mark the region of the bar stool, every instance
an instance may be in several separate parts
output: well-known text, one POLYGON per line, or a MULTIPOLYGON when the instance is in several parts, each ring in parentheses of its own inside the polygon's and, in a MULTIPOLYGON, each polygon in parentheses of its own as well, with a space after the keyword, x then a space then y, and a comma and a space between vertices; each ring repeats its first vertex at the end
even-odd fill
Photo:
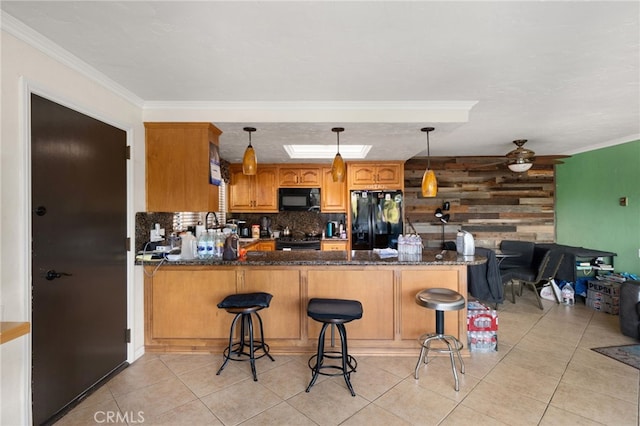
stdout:
POLYGON ((318 340, 317 353, 309 359, 308 364, 314 374, 305 392, 309 392, 320 374, 328 376, 335 376, 342 375, 351 394, 355 398, 355 393, 350 381, 350 374, 356 371, 357 361, 352 356, 348 354, 346 329, 344 324, 362 317, 363 310, 360 302, 354 300, 313 298, 308 302, 307 315, 316 321, 323 323, 318 340), (338 331, 341 342, 341 351, 328 351, 324 349, 326 329, 330 324, 332 328, 331 346, 334 347, 333 334, 334 326, 338 331), (328 359, 341 360, 340 364, 324 364, 328 359), (322 370, 332 370, 335 372, 324 371, 322 370))
POLYGON ((422 362, 428 364, 428 352, 431 351, 439 353, 448 353, 450 357, 453 374, 455 381, 455 390, 459 392, 459 384, 454 355, 455 353, 459 360, 461 373, 464 374, 465 370, 460 351, 464 345, 454 336, 444 334, 444 311, 454 311, 462 309, 465 305, 465 300, 463 296, 457 292, 449 289, 441 288, 433 288, 424 290, 416 294, 416 303, 421 306, 436 310, 436 332, 422 335, 419 339, 421 346, 421 350, 415 371, 415 379, 418 379, 419 368, 422 362), (436 347, 431 346, 435 341, 436 347))
POLYGON ((217 306, 235 315, 230 328, 229 344, 225 349, 223 353, 224 361, 216 374, 219 376, 229 360, 236 361, 250 361, 254 382, 258 380, 255 365, 255 360, 267 356, 274 362, 273 358, 269 353, 269 347, 264 341, 262 320, 258 312, 263 309, 268 307, 273 296, 271 294, 262 292, 255 293, 235 294, 225 297, 217 306), (259 322, 260 340, 254 340, 254 333, 252 315, 255 315, 259 322), (236 324, 240 319, 240 336, 238 341, 234 343, 233 340, 236 324), (256 356, 256 351, 263 351, 262 355, 256 356), (248 329, 248 333, 245 333, 245 325, 248 329), (248 347, 248 352, 244 349, 248 347))

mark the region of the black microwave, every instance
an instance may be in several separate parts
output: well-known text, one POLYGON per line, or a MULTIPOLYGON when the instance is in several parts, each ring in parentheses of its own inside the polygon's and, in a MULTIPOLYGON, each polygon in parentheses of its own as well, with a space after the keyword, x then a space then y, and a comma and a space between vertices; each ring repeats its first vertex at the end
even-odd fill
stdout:
POLYGON ((279 211, 320 211, 320 188, 279 188, 279 211))

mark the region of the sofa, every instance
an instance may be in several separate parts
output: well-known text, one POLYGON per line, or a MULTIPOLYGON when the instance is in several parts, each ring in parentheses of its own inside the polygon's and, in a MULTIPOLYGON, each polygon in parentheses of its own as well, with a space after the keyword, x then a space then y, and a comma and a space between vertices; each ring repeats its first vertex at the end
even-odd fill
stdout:
POLYGON ((622 334, 640 340, 640 281, 634 281, 630 280, 622 283, 620 293, 620 302, 619 321, 622 334))

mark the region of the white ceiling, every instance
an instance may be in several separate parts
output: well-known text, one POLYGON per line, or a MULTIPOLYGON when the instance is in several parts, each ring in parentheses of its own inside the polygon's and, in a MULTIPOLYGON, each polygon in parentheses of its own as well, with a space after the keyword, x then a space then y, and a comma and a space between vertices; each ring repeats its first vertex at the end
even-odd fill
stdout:
POLYGON ((405 159, 426 154, 426 138, 418 129, 428 125, 437 128, 431 135, 431 156, 502 155, 514 148, 513 139, 529 139, 527 146, 539 155, 571 154, 640 138, 640 1, 507 2, 361 1, 352 2, 306 1, 271 2, 215 1, 57 2, 1 1, 3 29, 59 54, 71 52, 79 67, 106 82, 144 108, 145 121, 211 121, 223 130, 221 153, 226 160, 239 161, 248 142, 243 126, 254 126, 253 143, 260 162, 286 162, 282 144, 299 143, 335 144, 334 126, 342 126, 341 144, 372 143, 369 159, 405 159))

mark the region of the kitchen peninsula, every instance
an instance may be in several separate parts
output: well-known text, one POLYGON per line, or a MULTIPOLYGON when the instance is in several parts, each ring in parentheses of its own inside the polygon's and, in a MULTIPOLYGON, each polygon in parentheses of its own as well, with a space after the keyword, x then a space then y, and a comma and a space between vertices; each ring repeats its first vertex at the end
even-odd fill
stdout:
MULTIPOLYGON (((204 352, 221 353, 228 341, 230 315, 216 306, 227 294, 264 291, 274 296, 269 308, 260 312, 264 322, 265 338, 273 354, 301 354, 315 352, 319 325, 306 316, 307 301, 314 297, 338 298, 359 300, 363 304, 364 314, 362 320, 348 325, 350 353, 364 355, 416 355, 417 337, 426 332, 435 330, 435 312, 421 307, 415 303, 415 294, 426 288, 441 287, 453 289, 467 298, 467 265, 486 262, 483 257, 463 257, 454 252, 444 252, 442 259, 435 259, 441 251, 428 250, 418 259, 382 258, 374 251, 249 251, 246 258, 235 261, 204 260, 167 262, 161 264, 145 263, 145 344, 147 352, 204 352)), ((446 332, 466 342, 466 310, 445 313, 446 332)))

